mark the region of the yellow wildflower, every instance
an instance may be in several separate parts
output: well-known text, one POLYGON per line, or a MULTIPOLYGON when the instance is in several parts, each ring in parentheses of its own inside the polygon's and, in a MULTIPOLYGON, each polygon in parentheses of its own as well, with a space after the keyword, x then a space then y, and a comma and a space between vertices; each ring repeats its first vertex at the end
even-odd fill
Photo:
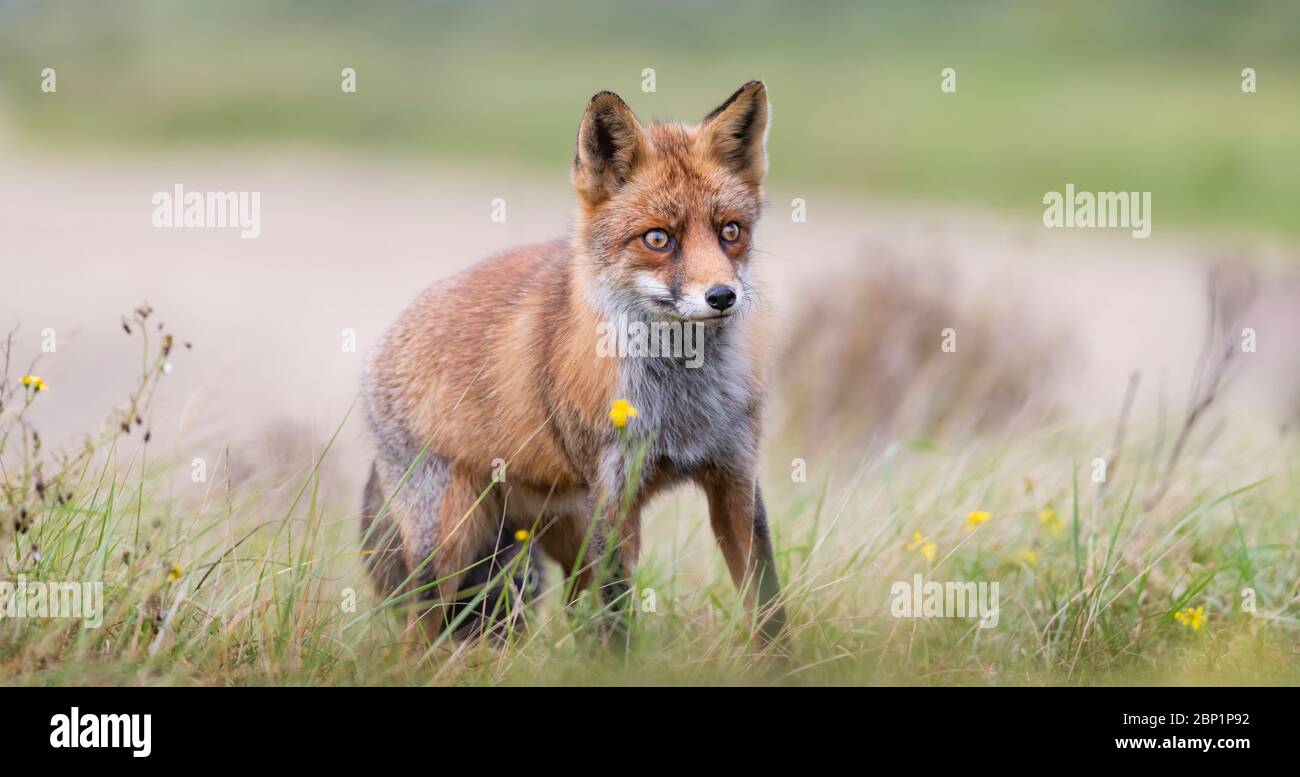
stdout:
POLYGON ((514 533, 514 537, 517 542, 523 542, 529 539, 530 534, 528 530, 524 529, 519 529, 514 533))
POLYGON ((1036 566, 1038 559, 1036 552, 1029 548, 1022 548, 1017 554, 1017 558, 1029 566, 1036 566))
POLYGON ((932 562, 937 554, 937 545, 919 531, 915 531, 907 547, 908 551, 919 550, 926 562, 932 562))
POLYGON ((168 582, 174 582, 182 576, 183 571, 180 565, 174 562, 169 569, 167 577, 168 582))
POLYGON ((1049 530, 1055 532, 1060 531, 1063 526, 1060 516, 1052 507, 1044 507, 1038 511, 1037 515, 1040 525, 1049 530))
POLYGON ((1194 630, 1198 630, 1204 625, 1207 620, 1203 606, 1194 608, 1188 607, 1174 613, 1174 619, 1183 625, 1189 627, 1194 630))
POLYGON ((967 515, 966 528, 969 530, 973 530, 983 523, 988 521, 991 517, 991 513, 984 511, 972 511, 967 515))
POLYGON ((617 399, 613 403, 609 413, 609 417, 614 426, 619 429, 626 428, 629 418, 634 418, 638 416, 637 410, 631 403, 624 399, 617 399))
POLYGON ((36 392, 45 391, 48 387, 44 380, 38 376, 29 374, 21 377, 21 384, 25 387, 30 387, 36 392))

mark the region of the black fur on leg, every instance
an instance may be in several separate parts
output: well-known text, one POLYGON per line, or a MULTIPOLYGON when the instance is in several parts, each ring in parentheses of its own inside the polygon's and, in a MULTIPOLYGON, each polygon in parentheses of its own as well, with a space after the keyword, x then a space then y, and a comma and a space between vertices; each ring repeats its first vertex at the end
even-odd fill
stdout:
POLYGON ((502 641, 511 633, 520 633, 525 625, 524 611, 539 594, 541 589, 540 559, 531 541, 518 542, 501 530, 494 548, 485 548, 481 556, 482 560, 464 575, 457 599, 447 610, 448 622, 454 622, 472 601, 473 609, 456 628, 456 636, 462 638, 485 636, 502 641))

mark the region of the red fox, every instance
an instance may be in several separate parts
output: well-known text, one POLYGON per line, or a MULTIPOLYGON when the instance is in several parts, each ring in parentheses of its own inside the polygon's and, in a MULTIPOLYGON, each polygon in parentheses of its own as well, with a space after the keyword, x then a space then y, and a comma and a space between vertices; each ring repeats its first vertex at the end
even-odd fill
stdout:
POLYGON ((384 593, 420 594, 419 618, 434 635, 454 621, 468 626, 490 617, 487 609, 458 617, 468 599, 488 601, 482 590, 526 595, 537 582, 509 576, 518 556, 538 548, 573 575, 571 600, 595 583, 605 604, 628 599, 629 572, 638 557, 642 507, 656 494, 684 481, 698 484, 707 496, 710 523, 734 582, 756 612, 763 636, 773 639, 785 624, 771 539, 756 471, 766 384, 759 300, 751 273, 754 231, 761 209, 769 110, 765 85, 752 80, 694 127, 673 123, 642 124, 619 96, 605 90, 591 98, 580 124, 571 175, 579 204, 570 238, 504 252, 422 292, 369 353, 363 381, 364 403, 378 450, 364 495, 363 534, 370 572, 384 593), (616 321, 630 327, 668 325, 696 328, 699 354, 602 354, 603 333, 616 321))

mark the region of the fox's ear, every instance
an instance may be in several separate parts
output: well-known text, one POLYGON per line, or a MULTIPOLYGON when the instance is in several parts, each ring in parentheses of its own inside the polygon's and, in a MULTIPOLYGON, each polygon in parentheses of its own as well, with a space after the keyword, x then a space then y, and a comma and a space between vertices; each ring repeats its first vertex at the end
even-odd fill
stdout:
POLYGON ((767 169, 766 144, 769 116, 769 108, 766 88, 762 81, 755 80, 747 83, 705 118, 700 127, 701 141, 719 162, 730 169, 752 186, 759 187, 767 169))
POLYGON ((576 189, 591 202, 598 202, 609 197, 623 185, 646 154, 647 142, 641 125, 629 107, 614 92, 602 91, 593 96, 587 108, 578 132, 577 146, 571 178, 576 189))

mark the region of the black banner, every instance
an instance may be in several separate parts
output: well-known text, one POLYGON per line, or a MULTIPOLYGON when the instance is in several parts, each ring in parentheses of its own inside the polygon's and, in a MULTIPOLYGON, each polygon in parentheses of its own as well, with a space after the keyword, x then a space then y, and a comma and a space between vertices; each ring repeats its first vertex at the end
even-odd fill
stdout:
POLYGON ((654 688, 24 688, 3 690, 7 738, 12 751, 52 766, 106 761, 231 768, 391 763, 430 764, 438 753, 487 754, 497 761, 514 751, 528 759, 540 743, 559 756, 629 748, 652 759, 703 747, 726 763, 751 762, 761 766, 777 747, 796 757, 852 752, 866 758, 916 757, 917 767, 947 760, 988 763, 987 759, 1050 759, 1066 763, 1155 760, 1182 765, 1206 759, 1223 764, 1256 757, 1279 758, 1290 751, 1296 731, 1295 690, 1277 688, 890 688, 836 689, 754 688, 682 689, 654 688))

